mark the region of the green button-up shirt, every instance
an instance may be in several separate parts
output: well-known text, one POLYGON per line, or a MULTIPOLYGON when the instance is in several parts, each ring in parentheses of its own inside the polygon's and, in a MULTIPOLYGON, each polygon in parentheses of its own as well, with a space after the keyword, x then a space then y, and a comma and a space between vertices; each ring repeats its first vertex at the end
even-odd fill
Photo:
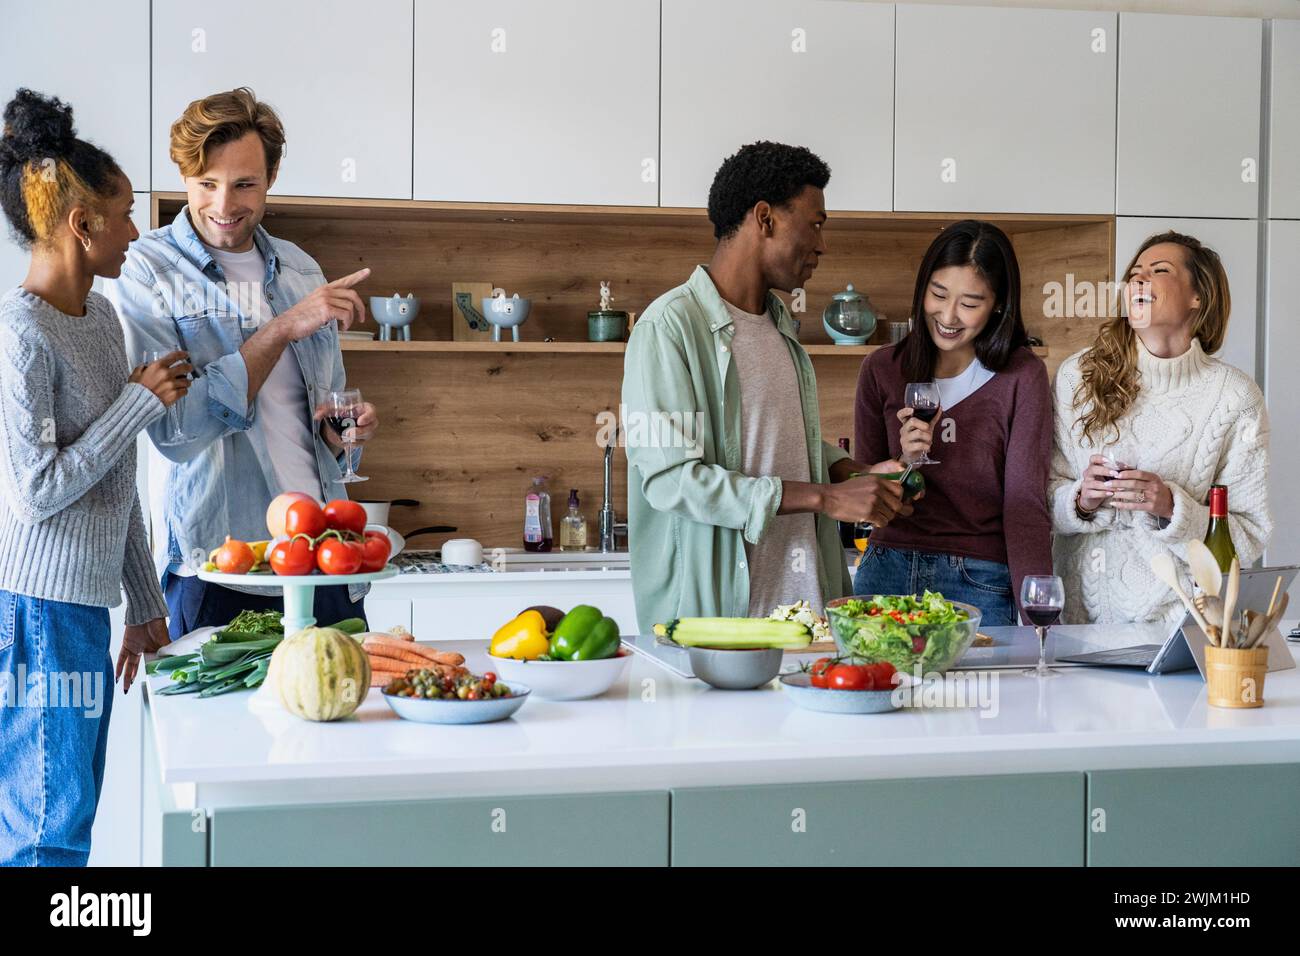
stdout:
MULTIPOLYGON (((706 269, 699 265, 687 283, 657 298, 637 321, 626 348, 622 412, 629 481, 628 504, 631 572, 640 632, 649 634, 654 624, 688 616, 747 616, 749 603, 749 574, 744 543, 759 544, 782 499, 781 477, 742 474, 740 385, 731 360, 732 320, 706 269)), ((786 340, 798 379, 812 481, 828 483, 830 466, 848 454, 822 441, 816 382, 810 359, 796 338, 793 322, 783 302, 769 291, 767 310, 786 340)), ((851 584, 835 521, 819 513, 815 519, 823 600, 851 593, 851 584)))

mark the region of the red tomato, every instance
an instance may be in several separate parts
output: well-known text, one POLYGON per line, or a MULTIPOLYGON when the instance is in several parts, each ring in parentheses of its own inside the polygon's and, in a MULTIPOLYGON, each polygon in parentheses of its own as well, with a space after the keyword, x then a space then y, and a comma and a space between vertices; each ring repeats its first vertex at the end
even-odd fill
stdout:
POLYGON ((832 689, 851 690, 876 690, 874 678, 875 674, 870 665, 853 665, 841 664, 829 668, 826 672, 827 686, 832 689))
POLYGON ((924 653, 926 646, 926 638, 919 635, 912 638, 913 653, 920 654, 924 653))
POLYGON ((890 662, 879 662, 870 666, 874 673, 874 680, 875 688, 879 690, 890 689, 895 686, 895 682, 896 668, 890 662))
POLYGON ((810 669, 810 679, 812 686, 823 688, 828 687, 826 672, 832 665, 832 659, 827 657, 816 660, 810 669))
POLYGON ((295 501, 288 507, 285 517, 285 530, 287 535, 291 537, 297 534, 304 534, 312 538, 316 538, 326 530, 325 516, 321 508, 313 501, 295 501))
POLYGON ((363 558, 362 545, 335 538, 326 538, 316 548, 317 565, 323 573, 330 575, 339 575, 354 574, 360 569, 363 558))
POLYGON ((387 535, 377 531, 367 531, 362 546, 363 553, 361 571, 366 572, 373 572, 381 570, 386 564, 391 551, 391 544, 387 535))
POLYGON ((327 502, 323 511, 326 526, 331 529, 349 531, 359 534, 363 533, 366 523, 366 511, 359 503, 345 499, 338 499, 327 502))
POLYGON ((273 547, 268 560, 275 574, 292 576, 311 574, 317 562, 311 544, 306 538, 292 538, 280 542, 273 547))

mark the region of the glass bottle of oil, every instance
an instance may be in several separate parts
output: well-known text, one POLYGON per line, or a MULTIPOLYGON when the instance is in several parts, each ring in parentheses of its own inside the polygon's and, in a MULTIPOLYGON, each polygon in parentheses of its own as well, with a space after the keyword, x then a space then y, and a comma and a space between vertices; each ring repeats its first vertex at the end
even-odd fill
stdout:
POLYGON ((560 547, 562 551, 582 551, 586 549, 587 543, 587 531, 585 519, 580 510, 578 494, 577 489, 571 489, 568 504, 568 514, 562 519, 560 531, 560 547))

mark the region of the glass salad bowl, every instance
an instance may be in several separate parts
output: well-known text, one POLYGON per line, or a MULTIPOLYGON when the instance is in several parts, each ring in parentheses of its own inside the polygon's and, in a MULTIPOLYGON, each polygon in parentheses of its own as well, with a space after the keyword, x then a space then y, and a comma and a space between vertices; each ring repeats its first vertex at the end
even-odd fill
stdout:
POLYGON ((912 675, 919 663, 923 674, 943 673, 958 662, 974 640, 981 620, 981 610, 969 604, 947 601, 939 593, 926 591, 924 595, 864 595, 835 599, 827 604, 826 611, 832 635, 840 655, 858 662, 888 661, 899 671, 912 675))

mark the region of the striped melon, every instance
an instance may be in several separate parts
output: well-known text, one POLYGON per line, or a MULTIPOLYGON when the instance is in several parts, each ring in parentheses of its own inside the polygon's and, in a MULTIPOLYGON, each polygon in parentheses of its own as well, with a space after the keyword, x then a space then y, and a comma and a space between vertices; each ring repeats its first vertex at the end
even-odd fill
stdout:
POLYGON ((352 715, 368 693, 371 674, 369 660, 362 646, 353 637, 337 629, 310 627, 285 638, 273 652, 268 677, 274 676, 273 687, 285 709, 301 718, 314 721, 332 721, 352 715))

